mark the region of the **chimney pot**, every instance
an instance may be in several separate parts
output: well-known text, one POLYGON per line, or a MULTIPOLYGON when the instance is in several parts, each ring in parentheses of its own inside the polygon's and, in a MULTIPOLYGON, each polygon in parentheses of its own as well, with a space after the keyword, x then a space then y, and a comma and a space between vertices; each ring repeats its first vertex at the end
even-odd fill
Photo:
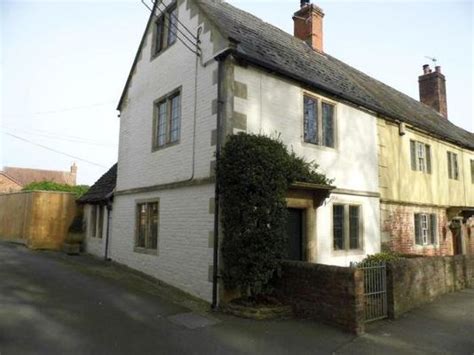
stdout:
POLYGON ((427 64, 423 65, 423 72, 424 74, 428 74, 430 70, 429 66, 430 65, 427 64))
POLYGON ((435 69, 435 70, 437 73, 441 73, 441 67, 440 66, 436 66, 435 69))

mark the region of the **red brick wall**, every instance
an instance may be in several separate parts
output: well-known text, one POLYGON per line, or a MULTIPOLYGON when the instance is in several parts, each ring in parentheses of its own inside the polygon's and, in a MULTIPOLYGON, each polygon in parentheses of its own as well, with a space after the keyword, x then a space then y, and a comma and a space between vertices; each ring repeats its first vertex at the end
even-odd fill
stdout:
POLYGON ((413 254, 431 256, 453 255, 453 251, 452 234, 448 227, 448 219, 445 209, 439 208, 415 206, 410 206, 393 204, 381 203, 381 230, 383 247, 388 249, 406 254, 413 254), (415 234, 414 213, 435 213, 437 215, 438 231, 438 245, 434 246, 430 245, 424 246, 415 245, 415 234))
POLYGON ((465 236, 465 240, 466 252, 469 255, 474 255, 474 217, 471 217, 467 222, 465 226, 464 225, 463 235, 465 236))
POLYGON ((22 189, 22 186, 13 181, 2 174, 0 174, 0 193, 7 193, 19 191, 22 189))
POLYGON ((296 315, 302 318, 307 318, 319 320, 357 334, 364 333, 364 284, 363 271, 359 269, 317 264, 295 261, 284 261, 282 267, 281 278, 277 280, 276 292, 285 302, 292 305, 296 315))

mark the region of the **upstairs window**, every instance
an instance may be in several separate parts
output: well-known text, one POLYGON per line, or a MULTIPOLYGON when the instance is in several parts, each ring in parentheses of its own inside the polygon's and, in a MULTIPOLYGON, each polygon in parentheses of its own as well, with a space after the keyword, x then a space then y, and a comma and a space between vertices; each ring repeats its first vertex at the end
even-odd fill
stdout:
POLYGON ((361 225, 361 207, 356 205, 351 205, 333 204, 333 246, 334 250, 352 250, 361 248, 361 235, 360 231, 361 225))
POLYGON ((447 154, 448 171, 448 175, 450 179, 458 180, 459 179, 458 160, 457 154, 448 151, 447 154))
POLYGON ((412 170, 425 172, 431 174, 431 152, 430 145, 425 144, 414 140, 410 140, 411 162, 411 166, 412 170))
POLYGON ((334 105, 328 103, 313 97, 308 96, 304 96, 304 140, 305 142, 333 148, 335 145, 335 121, 334 116, 335 114, 334 105))
POLYGON ((437 218, 436 214, 418 213, 414 215, 415 231, 415 243, 418 245, 433 245, 437 244, 437 218))
POLYGON ((175 3, 166 9, 161 16, 157 19, 155 23, 154 33, 153 50, 152 48, 153 57, 157 55, 164 50, 176 42, 177 38, 177 28, 178 24, 177 17, 177 8, 175 3))
POLYGON ((471 183, 474 184, 474 160, 470 160, 471 176, 471 183))
POLYGON ((153 139, 153 151, 171 144, 179 142, 181 121, 181 100, 180 91, 178 90, 158 100, 155 104, 154 132, 153 139))

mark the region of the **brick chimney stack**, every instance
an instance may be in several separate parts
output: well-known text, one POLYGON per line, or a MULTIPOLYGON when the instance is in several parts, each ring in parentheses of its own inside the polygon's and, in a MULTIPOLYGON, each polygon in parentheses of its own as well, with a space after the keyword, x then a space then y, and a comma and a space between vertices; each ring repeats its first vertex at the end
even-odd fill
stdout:
POLYGON ((295 12, 293 17, 294 25, 294 36, 306 42, 315 50, 319 52, 323 52, 323 19, 324 15, 323 10, 315 5, 311 4, 309 0, 301 0, 301 7, 299 11, 295 12))
POLYGON ((441 67, 436 65, 434 73, 426 63, 423 67, 423 75, 419 76, 419 87, 420 101, 425 104, 431 107, 447 118, 447 101, 445 77, 441 72, 441 67))
POLYGON ((72 185, 76 185, 77 171, 77 166, 75 162, 71 165, 70 170, 70 174, 71 180, 70 184, 72 185))

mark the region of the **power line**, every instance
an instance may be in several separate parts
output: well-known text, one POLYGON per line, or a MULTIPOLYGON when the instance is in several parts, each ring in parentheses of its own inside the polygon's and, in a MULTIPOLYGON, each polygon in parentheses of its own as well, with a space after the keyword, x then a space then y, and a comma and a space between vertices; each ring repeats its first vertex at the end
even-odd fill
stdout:
POLYGON ((72 107, 59 109, 55 110, 45 111, 40 111, 29 113, 23 113, 5 114, 4 116, 8 117, 19 116, 35 115, 50 114, 65 112, 77 110, 80 110, 94 107, 103 106, 113 103, 113 101, 108 101, 110 102, 106 102, 91 104, 89 105, 72 107))
MULTIPOLYGON (((182 34, 195 48, 196 46, 196 51, 192 48, 186 43, 184 41, 176 32, 176 38, 189 50, 194 54, 199 56, 200 55, 198 51, 199 49, 198 43, 195 43, 191 40, 181 31, 177 25, 175 27, 177 31, 178 32, 182 34)), ((144 1, 145 0, 141 0, 142 4, 151 12, 153 16, 159 19, 160 17, 155 14, 154 9, 150 8, 144 1)), ((170 28, 169 23, 168 25, 167 21, 163 21, 163 24, 168 31, 170 28)), ((163 10, 161 10, 157 5, 156 7, 163 17, 165 15, 163 10)), ((184 27, 189 31, 184 25, 182 26, 184 27)))
POLYGON ((97 163, 66 153, 35 142, 29 140, 24 138, 7 132, 2 132, 5 134, 15 138, 22 141, 38 146, 42 148, 68 157, 93 165, 103 168, 107 168, 107 167, 97 163))
MULTIPOLYGON (((16 128, 3 126, 3 128, 10 130, 17 131, 21 131, 25 134, 33 135, 42 137, 70 142, 90 145, 106 147, 115 147, 115 144, 107 144, 102 142, 84 139, 85 138, 74 136, 69 136, 51 132, 41 130, 29 129, 16 128), (39 132, 45 132, 43 133, 37 133, 39 132)), ((5 129, 1 129, 5 132, 5 129)))

